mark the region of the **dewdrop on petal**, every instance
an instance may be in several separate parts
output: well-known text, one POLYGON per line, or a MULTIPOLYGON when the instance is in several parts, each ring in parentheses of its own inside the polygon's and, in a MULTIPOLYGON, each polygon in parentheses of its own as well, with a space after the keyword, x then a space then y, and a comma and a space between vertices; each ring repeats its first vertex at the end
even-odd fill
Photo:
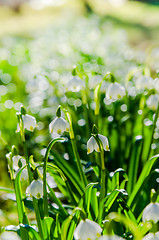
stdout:
POLYGON ((119 99, 123 98, 126 94, 125 89, 122 85, 116 82, 112 83, 111 82, 106 92, 106 99, 108 100, 112 100, 110 101, 114 102, 119 99))
POLYGON ((143 211, 143 213, 142 218, 143 222, 150 221, 154 221, 154 223, 157 223, 159 220, 159 203, 155 203, 151 202, 153 203, 148 204, 143 211))
POLYGON ((159 232, 154 233, 150 232, 152 233, 148 233, 144 238, 141 239, 144 240, 159 240, 159 232))
POLYGON ((33 180, 31 184, 27 187, 26 191, 26 195, 29 197, 34 197, 38 199, 42 198, 43 196, 43 182, 40 180, 33 180))
MULTIPOLYGON (((95 150, 96 152, 100 152, 99 146, 98 145, 94 137, 93 136, 88 140, 87 145, 87 154, 89 154, 93 152, 95 150)), ((98 134, 98 136, 101 141, 103 145, 104 150, 106 151, 110 151, 109 146, 108 138, 100 134, 98 134)))
POLYGON ((76 228, 74 232, 74 236, 75 240, 95 240, 99 237, 100 237, 102 230, 102 228, 95 222, 88 219, 84 219, 86 220, 81 220, 81 221, 76 228))

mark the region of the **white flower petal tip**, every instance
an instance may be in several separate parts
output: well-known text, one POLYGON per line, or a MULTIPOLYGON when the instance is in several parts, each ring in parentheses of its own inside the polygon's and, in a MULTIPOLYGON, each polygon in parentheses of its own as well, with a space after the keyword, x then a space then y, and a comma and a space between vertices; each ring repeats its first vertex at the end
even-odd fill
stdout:
POLYGON ((0 240, 10 240, 8 239, 15 240, 21 240, 21 239, 17 233, 16 232, 6 231, 4 233, 3 231, 0 235, 0 240))
POLYGON ((81 78, 77 77, 78 76, 74 76, 73 78, 69 80, 66 86, 66 91, 78 92, 84 87, 84 83, 81 78))
POLYGON ((144 240, 159 240, 159 232, 154 233, 150 232, 152 233, 148 233, 144 238, 141 239, 144 240))
POLYGON ((27 187, 26 191, 26 195, 29 197, 34 197, 38 199, 42 198, 43 196, 43 182, 40 180, 33 180, 31 184, 27 187))
MULTIPOLYGON (((26 130, 33 132, 36 127, 38 127, 38 125, 37 125, 35 117, 34 117, 30 115, 26 114, 27 115, 23 115, 22 118, 24 126, 24 129, 28 129, 26 130)), ((19 123, 17 126, 16 132, 19 132, 20 130, 19 123)))
POLYGON ((157 223, 159 220, 159 203, 151 203, 147 205, 143 211, 143 213, 142 218, 143 222, 154 221, 154 223, 157 223))
POLYGON ((159 95, 157 94, 153 94, 151 95, 150 95, 146 102, 147 105, 149 109, 153 110, 153 111, 157 110, 159 98, 159 95))
MULTIPOLYGON (((93 136, 88 140, 87 145, 87 154, 89 154, 93 152, 95 150, 96 152, 100 152, 99 146, 98 145, 96 141, 93 136)), ((110 151, 109 146, 108 138, 100 134, 98 134, 98 136, 101 141, 103 145, 104 150, 106 151, 110 151)))
POLYGON ((111 102, 114 102, 124 97, 126 94, 125 88, 120 84, 116 82, 112 83, 111 83, 108 88, 106 94, 106 98, 107 100, 111 100, 111 102))
POLYGON ((82 220, 81 221, 76 228, 74 232, 74 236, 75 240, 96 240, 96 238, 101 236, 102 228, 95 222, 88 219, 84 220, 86 221, 82 220))
POLYGON ((23 157, 19 155, 16 155, 12 157, 13 165, 13 169, 16 171, 20 168, 26 165, 26 161, 23 157))
POLYGON ((60 117, 56 117, 49 125, 50 134, 51 133, 55 133, 59 135, 66 131, 67 133, 69 130, 69 124, 64 118, 60 117))

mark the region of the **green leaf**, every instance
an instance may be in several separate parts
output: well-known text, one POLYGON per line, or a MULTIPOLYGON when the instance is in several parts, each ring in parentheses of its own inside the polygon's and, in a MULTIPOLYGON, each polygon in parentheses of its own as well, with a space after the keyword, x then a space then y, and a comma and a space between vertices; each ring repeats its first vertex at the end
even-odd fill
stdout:
MULTIPOLYGON (((83 197, 83 201, 84 209, 87 214, 87 216, 90 212, 91 198, 92 194, 92 190, 94 187, 95 186, 96 186, 100 183, 91 183, 87 185, 85 189, 85 193, 83 197)), ((96 206, 97 204, 97 203, 95 200, 96 206)), ((97 208, 97 206, 95 207, 97 208)))
POLYGON ((107 213, 108 213, 108 212, 112 206, 118 196, 120 192, 121 191, 115 190, 114 191, 104 199, 106 200, 104 206, 104 207, 107 213))
POLYGON ((21 174, 23 170, 27 165, 24 166, 24 167, 20 169, 16 176, 15 181, 15 190, 17 205, 18 212, 19 222, 24 224, 28 224, 29 223, 25 212, 24 201, 23 203, 22 196, 21 185, 20 180, 21 174))
POLYGON ((131 156, 130 161, 128 173, 128 177, 127 190, 128 194, 130 194, 132 192, 133 188, 135 185, 136 184, 138 171, 139 161, 142 145, 142 140, 143 142, 142 136, 138 136, 137 135, 136 140, 134 144, 131 156))
POLYGON ((61 240, 67 240, 67 235, 69 228, 71 222, 73 217, 71 214, 62 224, 61 231, 61 240))
POLYGON ((54 156, 54 160, 53 160, 56 166, 58 166, 62 171, 66 177, 66 178, 70 180, 70 181, 74 186, 76 189, 76 194, 79 194, 77 195, 82 196, 83 194, 83 190, 82 183, 77 173, 77 171, 74 171, 67 161, 62 158, 57 152, 53 151, 51 151, 52 155, 54 156))
POLYGON ((53 218, 49 217, 45 217, 42 221, 44 235, 45 239, 51 240, 50 239, 50 233, 52 224, 54 220, 53 218))
POLYGON ((38 234, 34 228, 28 225, 20 224, 20 228, 27 230, 27 231, 29 235, 29 236, 28 240, 32 239, 33 240, 41 240, 41 238, 39 234, 38 234))
POLYGON ((6 188, 4 187, 0 187, 0 191, 3 191, 9 193, 15 193, 15 190, 13 189, 6 188))
POLYGON ((139 193, 141 190, 143 185, 146 178, 149 174, 155 162, 159 157, 159 153, 158 155, 156 155, 149 159, 146 163, 143 169, 135 186, 134 187, 134 188, 128 200, 127 204, 131 207, 135 204, 136 198, 139 193))

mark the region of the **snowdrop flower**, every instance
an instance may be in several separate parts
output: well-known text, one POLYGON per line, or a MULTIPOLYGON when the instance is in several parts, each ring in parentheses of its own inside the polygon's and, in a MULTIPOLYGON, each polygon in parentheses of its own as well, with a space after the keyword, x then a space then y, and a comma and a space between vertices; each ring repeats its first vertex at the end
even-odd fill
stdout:
POLYGON ((105 235, 101 236, 98 240, 122 240, 123 238, 116 235, 105 235))
POLYGON ((22 167, 26 165, 26 161, 23 157, 19 155, 16 155, 12 157, 13 163, 13 168, 16 172, 20 167, 22 167))
POLYGON ((157 223, 159 220, 159 203, 151 203, 147 205, 143 211, 143 213, 142 218, 143 222, 150 221, 154 221, 154 223, 157 223))
POLYGON ((153 87, 153 79, 151 77, 147 76, 143 76, 145 75, 141 76, 140 78, 136 79, 136 88, 139 90, 152 89, 153 87))
POLYGON ((157 109, 159 101, 159 95, 157 94, 152 94, 154 95, 150 95, 146 102, 147 105, 150 109, 155 110, 157 109))
POLYGON ((84 219, 86 220, 81 220, 81 221, 76 228, 74 232, 74 236, 75 240, 94 240, 98 237, 100 237, 102 230, 102 228, 95 222, 88 219, 84 219))
POLYGON ((37 128, 37 125, 35 117, 34 117, 30 115, 26 114, 27 115, 23 115, 22 117, 24 125, 24 129, 27 129, 29 131, 33 131, 36 126, 37 128))
POLYGON ((157 79, 154 79, 154 80, 153 84, 155 89, 159 94, 159 78, 155 78, 157 79))
POLYGON ((17 233, 9 231, 7 231, 3 232, 0 236, 0 240, 6 240, 10 239, 15 240, 21 240, 21 239, 18 235, 17 233))
MULTIPOLYGON (((27 115, 23 115, 22 118, 24 126, 24 129, 28 129, 26 130, 33 132, 35 127, 37 127, 37 125, 35 117, 34 117, 30 115, 26 114, 27 115)), ((20 130, 19 123, 17 127, 17 132, 21 131, 20 130)))
MULTIPOLYGON (((95 150, 96 152, 100 152, 99 146, 98 145, 96 141, 93 136, 88 140, 87 145, 87 154, 89 154, 93 152, 95 150)), ((109 146, 108 138, 100 134, 98 134, 98 136, 101 141, 103 145, 104 150, 106 151, 110 151, 109 146)))
POLYGON ((73 77, 73 78, 69 80, 66 86, 66 91, 79 92, 84 86, 84 82, 83 84, 82 79, 76 76, 73 77))
POLYGON ((42 198, 43 196, 43 182, 40 180, 33 180, 31 184, 27 187, 26 191, 26 195, 30 197, 34 197, 38 199, 42 198))
POLYGON ((141 239, 144 240, 159 240, 159 232, 155 232, 157 233, 149 233, 143 238, 141 239))
POLYGON ((29 176, 28 175, 28 170, 27 169, 23 169, 21 175, 20 179, 21 181, 25 181, 28 180, 29 176))
POLYGON ((64 133, 62 132, 67 131, 68 133, 69 129, 69 124, 64 118, 60 117, 56 117, 49 125, 50 133, 54 133, 52 132, 59 134, 64 133))
POLYGON ((114 102, 119 99, 123 98, 125 95, 126 94, 125 89, 122 85, 116 82, 112 83, 111 83, 108 88, 106 92, 106 99, 108 100, 112 100, 110 101, 114 102))

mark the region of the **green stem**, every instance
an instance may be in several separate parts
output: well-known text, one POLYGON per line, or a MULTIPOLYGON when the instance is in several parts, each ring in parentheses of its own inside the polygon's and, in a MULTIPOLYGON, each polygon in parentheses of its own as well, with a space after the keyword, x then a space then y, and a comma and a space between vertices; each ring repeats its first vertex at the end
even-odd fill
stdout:
MULTIPOLYGON (((38 207, 37 198, 36 200, 33 196, 33 204, 36 217, 38 229, 39 229, 39 233, 42 239, 44 239, 43 231, 42 226, 40 215, 39 209, 38 207)), ((27 167, 29 179, 30 185, 32 181, 32 176, 29 160, 27 150, 26 141, 23 141, 24 149, 24 153, 27 165, 27 167)))
POLYGON ((76 161, 78 169, 80 176, 81 179, 84 187, 84 189, 87 184, 87 180, 82 168, 82 164, 81 164, 79 155, 77 150, 76 141, 75 143, 75 138, 74 138, 70 140, 72 141, 71 142, 73 150, 73 151, 76 161))
POLYGON ((70 126, 70 130, 69 132, 72 146, 73 150, 73 151, 77 165, 77 166, 80 176, 82 182, 84 187, 84 189, 87 184, 87 180, 82 168, 82 165, 80 161, 80 157, 78 153, 76 144, 74 134, 72 123, 72 119, 70 113, 67 111, 63 109, 64 112, 67 120, 68 121, 70 126))
POLYGON ((38 204, 38 200, 37 199, 33 197, 33 204, 36 217, 37 224, 39 232, 40 235, 43 240, 44 238, 44 237, 42 225, 40 214, 38 204))
POLYGON ((107 186, 106 179, 106 170, 105 165, 104 152, 103 145, 101 141, 98 136, 98 134, 96 135, 94 134, 93 136, 95 139, 99 147, 101 160, 101 188, 99 202, 99 210, 98 223, 100 224, 102 219, 103 205, 103 201, 105 197, 106 193, 106 184, 107 186))
POLYGON ((103 201, 105 197, 106 191, 106 172, 104 158, 104 151, 102 148, 100 152, 101 158, 101 188, 99 202, 100 200, 99 205, 99 210, 98 223, 100 224, 102 219, 103 205, 103 201))
POLYGON ((29 179, 29 183, 33 182, 32 181, 32 174, 29 161, 28 154, 27 150, 26 141, 23 141, 24 150, 24 154, 26 161, 28 173, 29 179))
POLYGON ((47 184, 46 177, 47 167, 47 163, 49 155, 50 152, 52 147, 53 147, 54 143, 60 140, 65 140, 62 138, 59 138, 52 140, 49 144, 46 151, 44 159, 43 174, 43 190, 44 206, 44 215, 45 217, 49 216, 48 211, 48 207, 47 192, 47 184))

